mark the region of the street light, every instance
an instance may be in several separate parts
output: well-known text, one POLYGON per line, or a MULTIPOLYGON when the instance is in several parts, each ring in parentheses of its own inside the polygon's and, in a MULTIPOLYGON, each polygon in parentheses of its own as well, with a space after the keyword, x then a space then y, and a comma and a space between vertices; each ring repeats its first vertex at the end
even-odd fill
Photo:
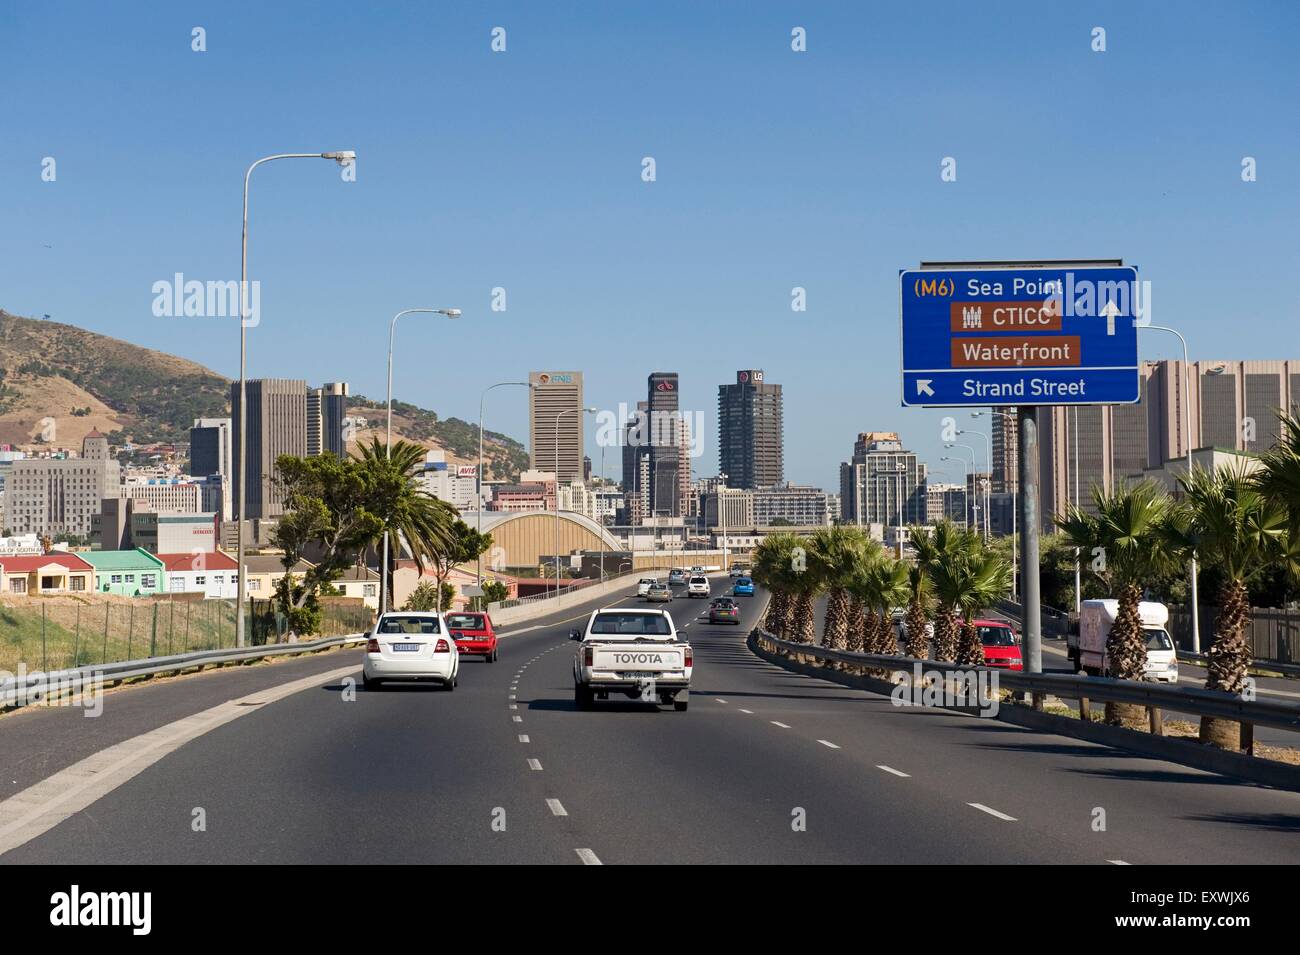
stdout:
MULTIPOLYGON (((1137 327, 1167 332, 1176 336, 1181 344, 1183 353, 1182 397, 1183 413, 1183 430, 1182 439, 1183 449, 1187 457, 1187 473, 1190 478, 1192 467, 1191 448, 1190 383, 1190 367, 1187 342, 1183 335, 1172 327, 1157 325, 1138 325, 1137 327)), ((1196 552, 1193 548, 1189 562, 1192 653, 1200 653, 1198 595, 1198 573, 1196 552)), ((1221 373, 1222 368, 1209 372, 1213 374, 1221 373)))
MULTIPOLYGON (((482 492, 484 453, 483 449, 484 445, 484 404, 488 392, 496 388, 506 386, 519 386, 531 388, 535 387, 532 383, 525 381, 503 381, 489 386, 482 391, 480 400, 479 431, 479 447, 476 485, 477 533, 482 536, 482 515, 484 504, 482 492)), ((481 553, 476 558, 476 576, 477 584, 481 589, 482 583, 481 553)))
POLYGON ((252 163, 244 176, 241 246, 240 317, 240 346, 238 466, 234 491, 238 509, 237 526, 237 575, 236 646, 246 646, 244 607, 246 600, 243 527, 246 514, 245 486, 247 413, 246 408, 246 377, 248 305, 248 204, 250 181, 253 170, 262 164, 281 159, 305 158, 334 160, 342 167, 356 161, 355 150, 318 153, 288 153, 266 156, 252 163))
MULTIPOLYGON (((1012 534, 1013 556, 1013 597, 1018 596, 1018 539, 1017 482, 1011 482, 1012 492, 1012 534)), ((1016 417, 1010 414, 991 409, 989 414, 1009 420, 1014 430, 1016 423, 1016 417)), ((979 417, 985 412, 973 411, 971 417, 979 417)), ((991 476, 991 445, 990 447, 990 478, 991 476)))
MULTIPOLYGON (((960 458, 949 456, 941 456, 940 461, 957 462, 961 464, 963 468, 963 494, 965 498, 968 493, 967 489, 969 486, 969 471, 967 466, 968 462, 964 458, 960 458)), ((964 501, 963 515, 965 527, 969 528, 969 509, 964 501)))
MULTIPOLYGON (((390 322, 390 330, 387 367, 387 412, 385 453, 386 459, 391 458, 393 352, 396 322, 404 315, 415 313, 438 314, 453 320, 462 314, 459 308, 438 308, 418 307, 405 309, 396 313, 390 322)), ((389 531, 384 529, 381 582, 380 614, 386 612, 388 608, 389 576, 389 531)), ((441 601, 441 594, 436 599, 441 601)))
MULTIPOLYGON (((951 448, 962 448, 971 452, 971 474, 975 476, 978 472, 977 453, 973 446, 957 443, 947 443, 944 447, 951 448)), ((982 524, 979 515, 981 507, 977 502, 971 506, 975 514, 975 520, 977 532, 982 524)), ((969 480, 969 484, 975 492, 976 501, 978 501, 978 491, 973 480, 969 480)))
POLYGON ((986 443, 986 470, 989 480, 985 483, 984 506, 984 530, 986 539, 991 538, 991 523, 989 511, 991 501, 989 490, 992 472, 991 461, 991 437, 987 434, 969 429, 959 429, 957 434, 968 434, 984 438, 986 443))
POLYGON ((576 413, 595 413, 599 410, 594 407, 580 407, 566 409, 557 413, 555 417, 554 444, 555 516, 555 595, 558 605, 560 594, 560 582, 559 578, 560 568, 560 550, 559 465, 559 426, 560 418, 567 414, 576 413))

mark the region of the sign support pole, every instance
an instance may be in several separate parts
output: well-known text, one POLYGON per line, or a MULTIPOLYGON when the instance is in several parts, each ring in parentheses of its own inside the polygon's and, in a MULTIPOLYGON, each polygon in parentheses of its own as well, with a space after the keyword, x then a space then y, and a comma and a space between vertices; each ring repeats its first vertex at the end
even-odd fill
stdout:
POLYGON ((1017 410, 1019 437, 1019 527, 1022 563, 1021 570, 1021 620, 1023 667, 1027 673, 1042 673, 1040 570, 1039 444, 1035 407, 1018 406, 1017 410))

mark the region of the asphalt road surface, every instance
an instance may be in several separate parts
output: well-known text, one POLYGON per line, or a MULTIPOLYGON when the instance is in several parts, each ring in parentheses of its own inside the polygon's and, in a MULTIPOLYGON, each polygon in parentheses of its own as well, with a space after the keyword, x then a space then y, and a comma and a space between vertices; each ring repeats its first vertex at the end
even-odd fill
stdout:
MULTIPOLYGON (((571 612, 519 628, 502 640, 499 663, 464 659, 456 692, 421 686, 362 691, 356 650, 196 677, 113 694, 98 721, 67 710, 47 710, 0 719, 0 765, 6 765, 6 798, 55 772, 75 773, 88 752, 199 718, 220 702, 241 697, 239 715, 193 736, 86 805, 0 856, 5 863, 846 863, 1294 863, 1300 860, 1300 795, 1235 782, 1186 767, 983 719, 894 704, 887 698, 788 672, 752 656, 744 640, 764 601, 743 597, 741 626, 711 626, 702 618, 707 602, 679 597, 667 607, 697 650, 690 709, 683 713, 638 702, 610 701, 580 713, 573 704, 571 612), (273 686, 302 679, 306 688, 274 699, 273 686)), ((27 802, 0 801, 0 835, 22 831, 54 795, 38 788, 27 802)))

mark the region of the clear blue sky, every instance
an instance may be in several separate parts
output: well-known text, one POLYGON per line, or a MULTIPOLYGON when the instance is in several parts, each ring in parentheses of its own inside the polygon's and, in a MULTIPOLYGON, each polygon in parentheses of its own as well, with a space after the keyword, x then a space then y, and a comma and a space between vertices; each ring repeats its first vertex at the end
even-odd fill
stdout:
MULTIPOLYGON (((268 152, 356 148, 358 182, 343 183, 332 163, 275 163, 254 174, 251 276, 262 281, 262 324, 250 334, 250 375, 350 381, 355 392, 383 396, 387 318, 407 305, 458 305, 466 314, 456 325, 407 318, 398 333, 397 396, 472 421, 482 384, 540 369, 585 371, 588 403, 611 408, 641 397, 650 370, 678 370, 684 407, 704 412, 709 434, 696 474, 716 472, 715 389, 739 368, 759 367, 785 387, 787 478, 833 488, 858 430, 893 429, 936 465, 940 412, 898 408, 897 270, 927 259, 1122 257, 1153 283, 1154 318, 1185 330, 1196 358, 1300 357, 1297 224, 1300 220, 1300 15, 1296 4, 650 3, 229 4, 44 2, 1 9, 0 308, 72 323, 238 373, 237 326, 233 320, 153 317, 151 285, 178 272, 199 280, 238 279, 240 191, 246 164, 268 152), (791 27, 807 28, 808 52, 790 51, 791 27), (1259 181, 1241 182, 1241 157, 1257 158, 1259 181), (942 157, 957 158, 958 182, 940 182, 942 157), (791 287, 807 288, 808 311, 790 311, 791 287), (492 27, 507 29, 507 53, 490 52, 492 27), (489 310, 492 287, 507 288, 507 312, 489 310), (190 51, 192 27, 206 28, 208 52, 190 51), (1091 52, 1092 27, 1107 29, 1107 53, 1091 52), (656 158, 658 182, 641 181, 641 158, 656 158), (57 159, 57 182, 40 181, 44 156, 57 159)), ((497 391, 488 426, 527 438, 524 394, 497 391)), ((1172 337, 1144 332, 1144 357, 1172 357, 1172 337)))

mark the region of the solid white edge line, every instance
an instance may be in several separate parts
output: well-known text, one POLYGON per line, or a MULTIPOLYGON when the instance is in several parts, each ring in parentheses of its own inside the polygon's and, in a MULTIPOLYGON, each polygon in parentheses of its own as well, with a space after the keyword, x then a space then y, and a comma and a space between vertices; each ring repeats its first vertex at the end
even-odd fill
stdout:
POLYGON ((998 811, 981 803, 971 802, 968 805, 979 810, 1002 820, 1011 822, 1018 821, 1016 818, 998 811))

